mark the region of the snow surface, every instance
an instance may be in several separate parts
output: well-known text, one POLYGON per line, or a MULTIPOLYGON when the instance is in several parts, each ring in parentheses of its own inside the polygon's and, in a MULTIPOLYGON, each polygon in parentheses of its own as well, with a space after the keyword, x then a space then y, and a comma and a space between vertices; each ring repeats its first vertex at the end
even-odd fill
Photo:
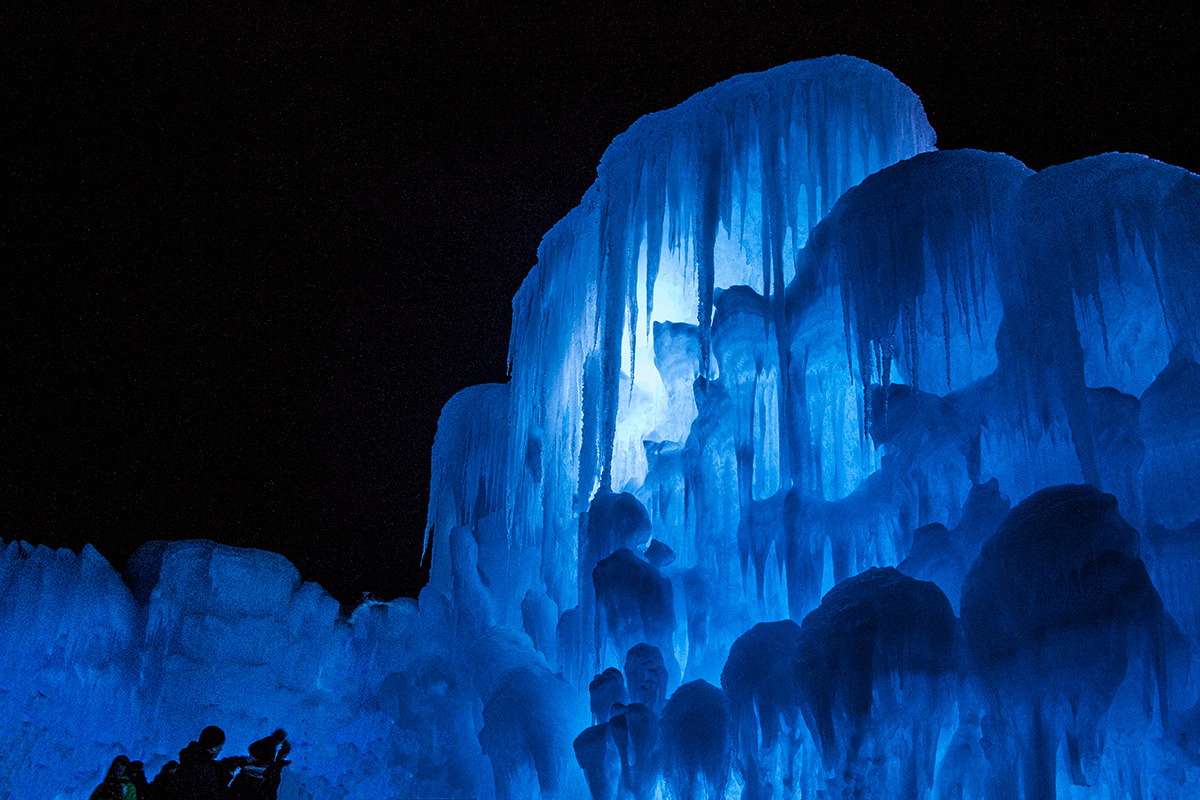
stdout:
POLYGON ((882 68, 837 56, 737 77, 637 123, 610 146, 582 203, 549 232, 513 304, 509 384, 467 388, 446 404, 435 441, 426 544, 432 577, 418 601, 366 602, 349 616, 281 556, 198 541, 146 544, 122 577, 90 546, 79 554, 8 543, 0 568, 0 797, 86 797, 117 752, 144 760, 151 775, 209 723, 226 729, 228 754, 281 726, 295 742, 280 797, 681 798, 1192 798, 1200 778, 1200 177, 1139 155, 1106 154, 1035 172, 1003 154, 937 150, 918 98, 882 68))

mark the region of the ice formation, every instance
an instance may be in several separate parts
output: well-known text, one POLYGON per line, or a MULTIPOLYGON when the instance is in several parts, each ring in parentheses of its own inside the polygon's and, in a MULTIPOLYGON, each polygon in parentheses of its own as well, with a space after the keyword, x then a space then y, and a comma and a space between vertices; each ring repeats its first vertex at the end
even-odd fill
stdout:
POLYGON ((467 388, 445 406, 435 443, 426 542, 432 577, 418 601, 366 602, 349 617, 280 556, 198 542, 147 544, 120 578, 92 548, 78 555, 9 543, 1 560, 0 796, 84 797, 115 752, 137 753, 153 772, 206 723, 225 726, 233 747, 285 724, 297 742, 281 797, 681 798, 722 797, 1023 798, 1194 798, 1200 774, 1200 176, 1138 155, 1106 154, 1036 172, 1000 153, 938 151, 918 98, 885 70, 855 58, 833 56, 734 78, 638 123, 612 143, 583 202, 548 233, 513 305, 509 384, 467 388))

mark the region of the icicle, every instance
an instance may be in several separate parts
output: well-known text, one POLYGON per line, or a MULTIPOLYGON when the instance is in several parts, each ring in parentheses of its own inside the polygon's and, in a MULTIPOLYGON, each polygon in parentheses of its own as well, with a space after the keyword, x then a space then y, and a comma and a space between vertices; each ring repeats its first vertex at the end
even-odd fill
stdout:
MULTIPOLYGON (((851 363, 857 358, 865 393, 872 382, 888 383, 894 332, 900 330, 907 380, 915 386, 922 385, 922 317, 928 312, 941 322, 946 382, 943 392, 955 388, 953 366, 960 352, 966 364, 961 386, 990 372, 994 366, 988 336, 973 343, 967 332, 983 323, 970 304, 960 303, 958 319, 950 315, 950 299, 969 293, 977 304, 981 299, 980 283, 985 288, 996 285, 988 256, 995 247, 993 241, 974 242, 977 231, 992 229, 994 219, 1006 214, 1010 196, 1031 171, 1007 156, 970 150, 922 154, 875 174, 847 192, 809 240, 813 263, 837 272, 841 288, 848 346, 856 341, 855 353, 847 355, 851 363), (931 297, 927 290, 932 280, 937 280, 941 291, 931 297)), ((998 325, 999 312, 991 315, 998 325)))
POLYGON ((1107 308, 1137 294, 1158 293, 1162 309, 1175 305, 1161 296, 1164 274, 1161 263, 1148 257, 1137 241, 1150 241, 1168 229, 1161 210, 1170 191, 1190 173, 1138 155, 1113 153, 1049 168, 1027 180, 1014 200, 1010 250, 1002 261, 1005 314, 1012 320, 1006 327, 1006 351, 1012 353, 1014 362, 1006 373, 1020 395, 1035 398, 1035 409, 1043 428, 1062 406, 1086 482, 1101 485, 1087 396, 1088 387, 1109 386, 1135 396, 1142 393, 1166 361, 1171 311, 1161 316, 1142 312, 1138 327, 1119 334, 1109 326, 1107 308), (1087 307, 1095 309, 1100 336, 1096 337, 1074 323, 1077 307, 1085 323, 1087 307))
POLYGON ((431 459, 431 488, 422 559, 429 555, 434 529, 448 537, 453 527, 472 524, 481 516, 502 510, 506 501, 507 448, 509 437, 509 386, 502 384, 484 384, 459 391, 446 403, 440 416, 431 459))
POLYGON ((645 200, 644 206, 647 255, 647 269, 645 289, 647 307, 645 316, 647 333, 649 334, 653 320, 655 283, 657 279, 661 258, 661 252, 664 245, 663 216, 667 213, 662 173, 658 168, 658 161, 656 157, 651 163, 650 172, 646 178, 648 185, 643 193, 645 200))
POLYGON ((711 330, 714 287, 714 248, 717 228, 722 164, 718 147, 710 143, 701 159, 699 209, 696 220, 695 242, 698 280, 698 310, 701 356, 701 377, 707 379, 709 375, 709 359, 711 351, 711 330))
POLYGON ((1196 352, 1200 352, 1200 175, 1184 174, 1163 200, 1158 229, 1152 234, 1143 230, 1142 237, 1144 251, 1156 278, 1156 284, 1174 345, 1186 341, 1191 343, 1196 352))

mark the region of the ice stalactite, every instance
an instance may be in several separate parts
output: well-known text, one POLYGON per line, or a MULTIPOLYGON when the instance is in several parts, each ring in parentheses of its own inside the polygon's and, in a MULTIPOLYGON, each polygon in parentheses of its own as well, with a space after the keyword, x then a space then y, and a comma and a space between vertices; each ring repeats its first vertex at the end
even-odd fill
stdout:
POLYGON ((440 417, 431 460, 431 487, 423 556, 431 562, 431 584, 439 590, 447 591, 452 579, 449 539, 454 528, 465 526, 480 536, 483 528, 500 527, 504 553, 509 549, 505 527, 507 456, 509 441, 509 387, 503 383, 468 387, 455 395, 445 406, 440 417))
MULTIPOLYGON (((1142 737, 1154 717, 1165 727, 1173 702, 1166 663, 1171 622, 1139 556, 1138 535, 1120 516, 1115 499, 1090 486, 1062 486, 1041 490, 1016 507, 983 549, 963 584, 962 621, 976 666, 991 691, 989 713, 1007 732, 1016 756, 1016 785, 1007 787, 1013 797, 1054 798, 1060 739, 1066 744, 1063 755, 1072 785, 1093 785, 1102 769, 1129 775, 1134 783, 1144 780, 1136 755, 1127 747, 1105 747, 1123 726, 1142 737), (1108 713, 1129 671, 1141 685, 1135 703, 1108 713), (1101 763, 1116 760, 1116 768, 1101 763)), ((993 768, 1008 771, 1007 755, 987 753, 993 768)))
MULTIPOLYGON (((1143 556, 1166 607, 1190 642, 1200 642, 1200 598, 1195 591, 1197 568, 1200 563, 1200 493, 1197 482, 1178 479, 1182 475, 1194 475, 1200 466, 1200 366, 1193 360, 1191 344, 1184 342, 1172 351, 1168 365, 1141 397, 1140 428, 1146 449, 1140 477, 1146 521, 1143 556)), ((1193 646, 1189 674, 1190 696, 1200 698, 1200 646, 1193 646)))
MULTIPOLYGON (((996 368, 995 334, 1003 316, 995 271, 1012 195, 1032 171, 1007 156, 966 150, 922 154, 877 172, 844 194, 813 232, 801 260, 803 270, 790 290, 790 376, 788 401, 794 498, 791 512, 791 599, 793 615, 812 609, 822 577, 812 564, 824 550, 819 531, 845 530, 812 520, 845 520, 849 511, 851 529, 866 525, 893 538, 889 549, 902 557, 913 529, 927 523, 951 524, 973 479, 968 433, 952 408, 919 390, 943 395, 988 375, 996 368), (900 395, 906 408, 889 409, 893 369, 906 384, 900 395), (868 431, 873 444, 890 457, 882 472, 869 451, 868 431), (871 523, 863 501, 891 509, 871 523), (925 423, 902 425, 889 418, 889 412, 925 423), (841 360, 831 344, 845 348, 841 360), (817 513, 822 501, 833 504, 817 513)), ((872 563, 857 556, 851 572, 835 558, 835 577, 842 578, 872 563)), ((853 541, 830 539, 835 549, 860 549, 853 541)))
POLYGON ((479 733, 479 741, 492 764, 496 800, 515 800, 528 797, 580 796, 584 777, 574 768, 571 745, 580 718, 571 711, 576 698, 567 683, 540 666, 517 667, 502 673, 494 684, 483 709, 483 727, 479 733))
POLYGON ((1106 488, 1096 450, 1100 433, 1090 424, 1087 389, 1108 386, 1136 398, 1149 386, 1176 342, 1194 337, 1194 327, 1169 329, 1168 320, 1190 321, 1195 305, 1195 240, 1188 241, 1190 223, 1167 211, 1165 200, 1191 173, 1142 156, 1111 153, 1045 169, 1025 182, 1014 200, 1000 285, 1007 315, 999 350, 1008 355, 998 373, 1013 384, 1018 406, 1030 407, 1033 422, 1046 430, 1054 420, 1065 419, 1084 481, 1106 488))
POLYGON ((1163 198, 1157 217, 1161 231, 1157 237, 1156 273, 1168 330, 1173 342, 1190 342, 1194 351, 1200 344, 1200 268, 1200 176, 1181 170, 1174 170, 1180 177, 1163 198))
POLYGON ((991 373, 995 367, 994 340, 1002 315, 995 271, 995 262, 1011 196, 1032 171, 1007 155, 968 150, 924 153, 876 173, 846 193, 814 233, 809 245, 812 268, 840 286, 848 341, 854 342, 854 355, 864 388, 878 382, 887 387, 895 361, 901 378, 915 389, 944 394, 991 373))
POLYGON ((399 767, 414 778, 409 793, 417 797, 436 793, 474 795, 479 793, 475 762, 483 756, 474 728, 471 707, 460 673, 450 661, 436 654, 423 654, 414 658, 397 671, 388 673, 380 685, 375 699, 380 709, 395 725, 390 733, 398 740, 411 743, 398 757, 399 767))
POLYGON ((514 300, 514 322, 510 349, 513 431, 509 455, 511 523, 517 542, 533 542, 536 530, 552 541, 542 565, 552 599, 565 609, 576 603, 572 586, 551 575, 573 572, 574 518, 601 484, 616 491, 641 484, 648 469, 640 446, 613 449, 615 440, 636 442, 671 428, 663 383, 652 362, 654 322, 687 323, 697 325, 698 375, 710 378, 712 309, 717 290, 740 283, 758 287, 777 326, 782 319, 783 288, 795 272, 795 255, 816 223, 842 193, 874 171, 932 147, 934 138, 915 95, 885 71, 852 57, 835 57, 794 64, 725 82, 668 111, 645 117, 612 143, 601 162, 597 180, 579 206, 543 238, 538 263, 514 300), (649 414, 621 416, 621 407, 639 390, 654 397, 649 414), (536 457, 534 453, 554 453, 554 461, 536 457))
POLYGON ((670 582, 655 565, 626 548, 622 548, 599 562, 593 573, 601 635, 593 652, 602 657, 606 643, 612 642, 618 654, 644 641, 668 653, 673 653, 672 640, 676 625, 673 592, 670 582))
POLYGON ((795 658, 801 636, 800 627, 790 619, 777 622, 757 624, 734 642, 721 675, 721 685, 727 696, 733 727, 734 751, 744 785, 743 796, 749 800, 772 797, 776 786, 789 795, 796 791, 793 762, 800 747, 800 702, 795 677, 795 658))
POLYGON ((935 583, 947 596, 956 614, 959 612, 962 583, 970 567, 978 556, 983 544, 997 529, 1010 509, 1009 500, 998 490, 998 483, 994 478, 985 483, 972 485, 963 507, 960 520, 952 530, 937 522, 924 525, 914 531, 908 555, 897 567, 899 571, 914 578, 935 583))
POLYGON ((953 724, 956 692, 962 669, 961 632, 946 596, 934 584, 916 581, 890 568, 869 570, 837 585, 822 601, 821 606, 804 618, 795 659, 796 678, 806 721, 831 777, 828 793, 888 797, 926 797, 934 779, 936 744, 944 729, 953 724))
POLYGON ((671 795, 679 800, 698 800, 722 797, 729 781, 732 751, 733 726, 724 692, 705 681, 697 680, 683 685, 672 695, 663 712, 661 735, 662 774, 671 795))
POLYGON ((585 775, 589 791, 593 800, 615 800, 618 795, 621 773, 621 765, 617 748, 610 735, 607 721, 588 728, 575 739, 573 743, 576 759, 585 775))
MULTIPOLYGON (((600 564, 621 551, 629 552, 628 570, 621 570, 610 561, 613 581, 623 572, 637 571, 641 561, 631 551, 641 552, 651 541, 651 526, 647 511, 633 495, 602 490, 597 493, 587 513, 580 516, 578 587, 579 602, 574 619, 576 630, 572 632, 571 646, 560 645, 560 658, 571 662, 573 671, 582 676, 595 668, 604 642, 608 621, 620 629, 622 621, 626 627, 634 622, 633 615, 644 626, 645 618, 634 609, 645 609, 646 597, 617 595, 605 606, 601 605, 601 593, 609 588, 607 580, 595 580, 600 564)), ((659 584, 646 576, 653 585, 645 588, 652 592, 659 584)))

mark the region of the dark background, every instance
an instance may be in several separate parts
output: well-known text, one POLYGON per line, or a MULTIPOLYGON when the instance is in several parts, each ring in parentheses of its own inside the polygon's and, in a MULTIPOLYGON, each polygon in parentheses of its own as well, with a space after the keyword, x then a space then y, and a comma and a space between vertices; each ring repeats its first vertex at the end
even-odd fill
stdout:
POLYGON ((1071 10, 969 12, 874 1, 775 6, 551 12, 519 17, 480 4, 378 14, 213 4, 143 10, 103 3, 85 17, 44 11, 5 18, 4 153, 2 399, 0 403, 0 538, 76 548, 90 541, 119 568, 145 540, 199 537, 281 552, 347 604, 369 591, 383 598, 416 594, 427 576, 419 564, 429 477, 429 456, 440 406, 456 391, 474 383, 504 380, 511 297, 533 263, 540 236, 580 200, 608 143, 643 114, 664 109, 725 78, 799 59, 848 52, 890 69, 920 96, 942 146, 1007 151, 1035 169, 1112 149, 1139 152, 1198 171, 1197 16, 1162 4, 1112 3, 1071 10))

